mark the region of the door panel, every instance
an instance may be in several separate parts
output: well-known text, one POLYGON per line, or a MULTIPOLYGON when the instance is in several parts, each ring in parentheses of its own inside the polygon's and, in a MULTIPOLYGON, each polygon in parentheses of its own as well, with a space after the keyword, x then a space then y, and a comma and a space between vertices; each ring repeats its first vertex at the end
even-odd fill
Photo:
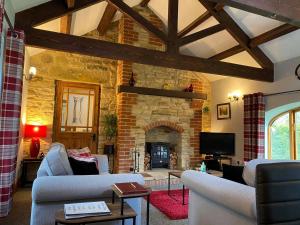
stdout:
POLYGON ((53 141, 64 143, 67 149, 89 147, 94 154, 97 150, 99 107, 100 88, 98 85, 72 82, 56 81, 56 95, 54 120, 53 129, 53 141))

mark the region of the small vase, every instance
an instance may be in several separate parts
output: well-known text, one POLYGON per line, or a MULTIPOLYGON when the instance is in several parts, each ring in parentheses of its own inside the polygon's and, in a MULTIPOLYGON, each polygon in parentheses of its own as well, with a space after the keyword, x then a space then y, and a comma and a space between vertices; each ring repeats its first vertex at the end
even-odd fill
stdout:
POLYGON ((134 87, 136 82, 134 78, 134 74, 132 72, 131 77, 129 81, 129 85, 132 87, 134 87))

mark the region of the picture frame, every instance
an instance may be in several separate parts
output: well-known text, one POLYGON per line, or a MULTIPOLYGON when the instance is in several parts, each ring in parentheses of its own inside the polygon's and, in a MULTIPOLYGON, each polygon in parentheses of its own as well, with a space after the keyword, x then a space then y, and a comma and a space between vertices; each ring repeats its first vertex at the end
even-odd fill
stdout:
POLYGON ((230 103, 223 103, 221 104, 217 104, 217 120, 224 120, 231 119, 231 107, 230 103))

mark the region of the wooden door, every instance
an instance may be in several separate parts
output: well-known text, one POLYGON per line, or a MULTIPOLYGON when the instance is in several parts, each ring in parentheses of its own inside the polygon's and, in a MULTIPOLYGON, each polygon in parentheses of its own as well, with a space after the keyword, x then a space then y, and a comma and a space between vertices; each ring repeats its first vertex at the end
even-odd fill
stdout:
POLYGON ((89 147, 92 153, 97 153, 98 134, 98 130, 100 91, 99 85, 82 83, 56 81, 56 87, 55 108, 53 128, 53 142, 59 142, 64 144, 67 149, 89 147))

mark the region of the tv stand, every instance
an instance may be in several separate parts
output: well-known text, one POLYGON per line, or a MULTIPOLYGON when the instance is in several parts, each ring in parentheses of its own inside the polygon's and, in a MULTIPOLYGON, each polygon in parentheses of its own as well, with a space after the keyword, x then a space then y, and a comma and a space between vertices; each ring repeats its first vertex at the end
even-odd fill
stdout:
POLYGON ((225 163, 231 165, 232 163, 232 158, 226 156, 218 155, 209 155, 205 156, 205 161, 215 161, 219 163, 221 169, 223 163, 225 163))

